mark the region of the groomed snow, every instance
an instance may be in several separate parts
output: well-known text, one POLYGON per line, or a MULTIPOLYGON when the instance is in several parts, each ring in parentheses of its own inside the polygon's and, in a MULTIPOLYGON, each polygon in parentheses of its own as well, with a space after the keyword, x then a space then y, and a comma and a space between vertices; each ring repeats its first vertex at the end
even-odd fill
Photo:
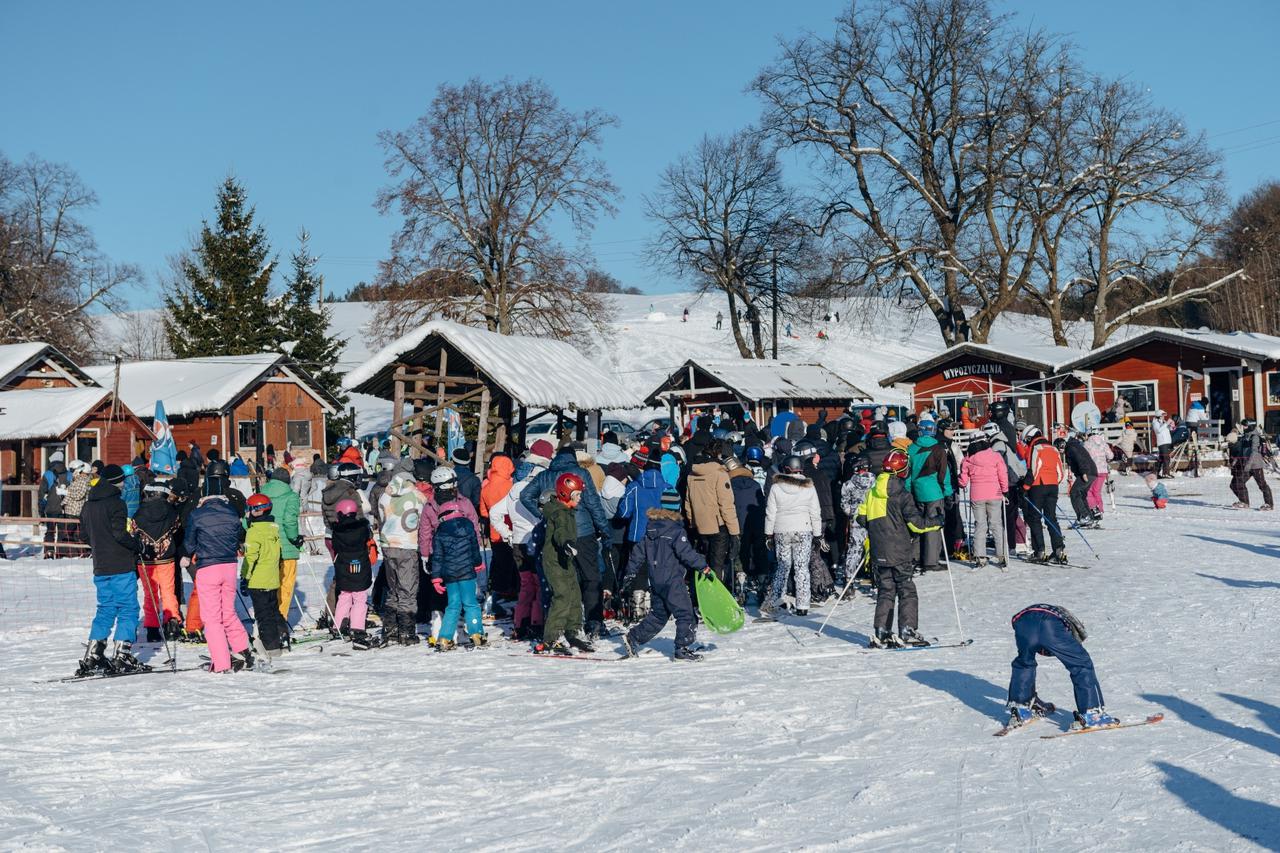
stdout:
MULTIPOLYGON (((813 634, 826 610, 718 638, 700 630, 699 639, 713 647, 702 664, 671 664, 671 628, 636 662, 598 663, 530 659, 502 640, 491 650, 432 655, 424 645, 334 657, 300 649, 285 659, 289 674, 216 676, 195 672, 66 685, 32 683, 72 671, 88 621, 42 632, 4 630, 0 767, 0 849, 253 849, 680 850, 1237 851, 1280 848, 1280 696, 1272 649, 1279 592, 1277 520, 1266 513, 1229 511, 1225 476, 1170 481, 1173 500, 1163 514, 1151 509, 1139 480, 1119 477, 1118 507, 1089 539, 1103 557, 1095 562, 1076 534, 1067 532, 1071 558, 1089 569, 1013 566, 1006 574, 956 567, 954 580, 969 648, 897 653, 863 651, 872 605, 865 597, 840 607, 822 639, 813 634), (1014 647, 1008 619, 1020 607, 1040 601, 1064 604, 1084 620, 1109 710, 1127 717, 1162 711, 1160 726, 1047 741, 1037 736, 1066 725, 1065 718, 996 740, 1014 647)), ((946 575, 919 578, 923 631, 947 640, 957 636, 946 575)), ((57 566, 85 594, 6 595, 1 606, 41 625, 40 601, 91 602, 91 575, 83 562, 57 566)), ((1042 661, 1039 694, 1069 709, 1071 685, 1059 663, 1042 661)), ((50 563, 0 563, 0 589, 47 589, 32 570, 50 563)), ((193 663, 197 652, 184 645, 182 663, 193 663)), ((300 569, 306 593, 317 587, 300 569)))

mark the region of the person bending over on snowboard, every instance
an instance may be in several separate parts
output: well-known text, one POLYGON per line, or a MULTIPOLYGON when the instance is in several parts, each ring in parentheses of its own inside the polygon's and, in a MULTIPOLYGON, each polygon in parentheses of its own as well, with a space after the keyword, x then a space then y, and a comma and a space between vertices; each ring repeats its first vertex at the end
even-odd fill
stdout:
MULTIPOLYGON (((911 565, 916 548, 912 535, 939 530, 940 520, 924 518, 905 483, 911 464, 906 452, 895 449, 884 459, 883 470, 857 510, 856 523, 867 529, 871 547, 871 565, 878 591, 874 623, 874 635, 869 642, 869 648, 898 648, 905 645, 928 646, 928 641, 918 633, 918 598, 911 565), (895 600, 898 606, 899 634, 891 633, 895 600)), ((937 502, 937 511, 941 513, 941 503, 937 502)))
POLYGON ((686 577, 686 570, 699 571, 707 575, 714 574, 706 561, 690 544, 680 520, 680 498, 674 488, 668 488, 662 494, 660 507, 647 510, 648 521, 645 536, 632 550, 628 560, 623 588, 627 588, 642 567, 646 567, 652 598, 651 610, 640 623, 632 627, 623 637, 624 658, 636 657, 638 646, 648 642, 661 631, 673 615, 676 621, 674 660, 699 661, 703 656, 689 649, 695 638, 697 623, 686 577))
POLYGON ((1011 620, 1017 645, 1017 657, 1013 660, 1008 699, 1011 727, 1025 724, 1036 717, 1052 714, 1056 708, 1051 704, 1042 702, 1036 695, 1037 655, 1056 657, 1066 667, 1072 681, 1077 709, 1075 717, 1081 728, 1116 725, 1119 721, 1106 713, 1101 692, 1092 661, 1082 644, 1087 636, 1083 624, 1064 607, 1047 604, 1034 604, 1018 612, 1011 620))

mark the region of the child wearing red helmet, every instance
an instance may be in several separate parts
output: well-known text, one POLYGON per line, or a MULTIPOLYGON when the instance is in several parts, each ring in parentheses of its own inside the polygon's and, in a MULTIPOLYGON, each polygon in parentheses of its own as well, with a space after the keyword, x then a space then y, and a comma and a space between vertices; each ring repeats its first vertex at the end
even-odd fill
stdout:
POLYGON ((583 625, 582 598, 575 565, 577 530, 575 512, 585 487, 584 481, 575 472, 564 472, 557 478, 554 490, 550 490, 540 497, 546 528, 541 554, 544 574, 552 593, 552 600, 544 621, 543 641, 535 646, 535 652, 562 655, 572 655, 571 646, 585 652, 593 652, 594 648, 580 633, 583 625))

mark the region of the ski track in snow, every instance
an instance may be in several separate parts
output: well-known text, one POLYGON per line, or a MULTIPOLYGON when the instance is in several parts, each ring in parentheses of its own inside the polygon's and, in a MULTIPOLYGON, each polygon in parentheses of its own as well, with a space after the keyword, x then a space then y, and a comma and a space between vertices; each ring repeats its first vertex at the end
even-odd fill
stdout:
MULTIPOLYGON (((1271 644, 1280 589, 1280 529, 1261 513, 1230 512, 1226 477, 1169 480, 1175 500, 1163 514, 1150 509, 1139 479, 1118 476, 1117 510, 1107 512, 1110 530, 1086 531, 1100 562, 1068 531, 1068 551, 1085 570, 1013 564, 1007 573, 954 567, 962 618, 977 642, 966 648, 879 655, 862 652, 873 605, 864 596, 840 607, 821 638, 814 634, 826 609, 721 637, 699 630, 708 655, 699 665, 670 663, 671 626, 652 645, 663 653, 617 663, 534 661, 508 655, 521 647, 498 640, 492 649, 436 655, 424 645, 335 656, 297 651, 283 660, 290 673, 216 676, 195 672, 72 684, 35 684, 73 671, 85 629, 9 630, 0 690, 7 712, 0 720, 0 849, 288 850, 435 847, 472 850, 1214 850, 1280 850, 1280 696, 1271 644), (1061 602, 1084 620, 1109 710, 1127 718, 1166 712, 1162 725, 1049 742, 1028 731, 997 739, 1014 646, 1008 617, 1036 601, 1061 602)), ((947 578, 931 573, 919 579, 923 631, 944 641, 956 639, 947 578)), ((1064 709, 1038 733, 1064 727, 1072 702, 1069 678, 1056 660, 1042 659, 1038 692, 1064 709)), ((26 559, 0 566, 44 584, 49 565, 26 559)), ((179 665, 195 664, 200 648, 180 646, 179 665)))

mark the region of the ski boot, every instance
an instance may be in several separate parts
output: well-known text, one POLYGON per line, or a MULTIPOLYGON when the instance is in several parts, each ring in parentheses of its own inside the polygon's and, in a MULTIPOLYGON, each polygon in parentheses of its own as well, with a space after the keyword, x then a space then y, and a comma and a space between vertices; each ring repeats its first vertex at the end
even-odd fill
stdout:
POLYGON ((570 646, 582 652, 589 653, 594 653, 595 649, 591 642, 575 632, 566 635, 565 639, 570 646))
POLYGON ((113 674, 114 670, 111 663, 104 655, 107 640, 93 640, 87 645, 85 657, 81 659, 74 677, 84 677, 113 674))
POLYGON ((473 648, 480 648, 488 645, 487 635, 484 633, 474 633, 469 635, 473 646, 473 648))
POLYGON ((918 632, 916 628, 908 627, 900 631, 899 636, 901 644, 916 647, 926 647, 930 645, 930 642, 918 632))
POLYGON ((996 560, 994 565, 999 569, 1003 571, 1008 569, 1009 563, 1007 557, 1001 557, 996 560))
POLYGON ((1056 706, 1052 703, 1046 702, 1040 699, 1037 694, 1033 696, 1029 704, 1032 710, 1039 716, 1051 716, 1057 711, 1056 706))
POLYGON ((1106 713, 1104 709, 1099 707, 1087 710, 1082 714, 1076 711, 1075 717, 1080 729, 1103 728, 1118 725, 1120 720, 1106 713))
POLYGON ((112 669, 118 674, 123 674, 150 671, 151 667, 144 665, 132 654, 132 643, 126 642, 118 642, 116 646, 115 654, 111 662, 112 669))
POLYGON ((456 649, 456 645, 453 640, 436 639, 435 646, 435 651, 439 653, 448 652, 456 649))
POLYGON ((1259 511, 1272 511, 1273 507, 1269 504, 1264 504, 1259 507, 1259 511))
POLYGON ((185 643, 196 644, 204 644, 206 641, 203 630, 188 631, 184 629, 180 641, 185 643))
POLYGON ((233 653, 231 657, 231 672, 237 672, 248 670, 253 670, 255 666, 255 657, 251 649, 247 647, 241 653, 233 653))
POLYGON ((747 575, 743 572, 737 572, 735 575, 735 589, 736 587, 735 599, 740 606, 745 606, 747 597, 747 575))
POLYGON ((373 642, 368 633, 364 630, 356 630, 352 632, 352 648, 360 650, 367 650, 373 646, 373 642))
POLYGON ((323 630, 332 628, 333 624, 331 616, 326 610, 318 619, 315 626, 317 630, 323 630))
POLYGON ((1230 508, 1235 509, 1248 509, 1251 507, 1248 503, 1237 501, 1232 504, 1230 508))
POLYGON ((1029 562, 1043 565, 1048 563, 1049 559, 1047 555, 1043 552, 1038 551, 1032 554, 1028 559, 1029 562))
POLYGON ((383 645, 394 643, 399 643, 401 638, 402 622, 398 613, 389 611, 384 616, 382 620, 382 625, 383 629, 382 633, 383 645))
POLYGON ((628 631, 622 635, 623 650, 620 656, 624 659, 628 659, 638 657, 639 651, 628 631))
POLYGON ((1065 550, 1065 548, 1059 548, 1053 552, 1049 562, 1056 565, 1065 565, 1069 564, 1069 560, 1065 550))
POLYGON ((400 613, 398 618, 399 634, 399 642, 405 646, 418 645, 422 640, 417 632, 416 617, 411 613, 400 613))
POLYGON ((982 569, 988 567, 988 558, 984 557, 978 557, 974 562, 973 569, 982 569))
POLYGON ((686 646, 675 649, 672 660, 679 661, 695 662, 703 660, 703 655, 686 646))
POLYGON ((573 656, 573 651, 562 639, 551 644, 544 640, 536 644, 533 649, 534 654, 541 654, 561 656, 573 656))
POLYGON ((809 612, 807 608, 794 608, 792 612, 797 616, 807 616, 809 612))
POLYGON ((171 617, 165 621, 163 628, 163 635, 165 640, 172 641, 176 641, 180 639, 183 633, 183 626, 181 620, 175 617, 171 617))
POLYGON ((889 630, 880 629, 875 631, 873 636, 869 639, 868 648, 875 649, 882 649, 901 648, 903 644, 899 638, 889 630))
POLYGON ((1009 704, 1010 717, 1005 727, 1009 729, 1020 727, 1034 721, 1038 715, 1034 711, 1030 704, 1009 704))

